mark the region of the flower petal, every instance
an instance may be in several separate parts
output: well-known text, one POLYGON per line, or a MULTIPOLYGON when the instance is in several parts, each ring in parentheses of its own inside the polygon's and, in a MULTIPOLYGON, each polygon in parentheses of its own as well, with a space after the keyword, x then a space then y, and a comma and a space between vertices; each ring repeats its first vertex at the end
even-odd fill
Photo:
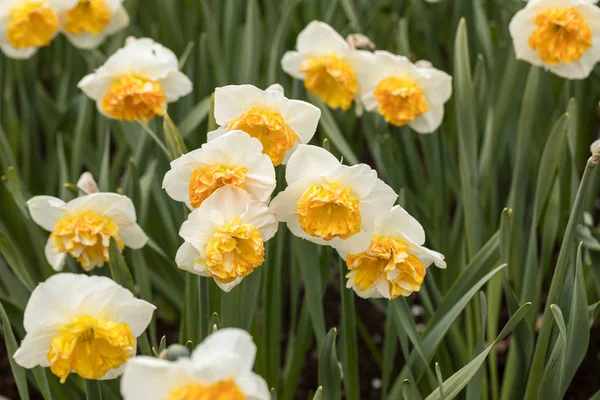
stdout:
POLYGON ((311 145, 299 145, 297 149, 288 161, 286 168, 286 180, 289 185, 309 177, 315 177, 328 174, 340 165, 340 163, 333 154, 320 147, 311 145))
POLYGON ((65 214, 65 202, 60 199, 50 196, 36 196, 27 201, 27 206, 33 221, 47 231, 52 231, 55 225, 65 214))

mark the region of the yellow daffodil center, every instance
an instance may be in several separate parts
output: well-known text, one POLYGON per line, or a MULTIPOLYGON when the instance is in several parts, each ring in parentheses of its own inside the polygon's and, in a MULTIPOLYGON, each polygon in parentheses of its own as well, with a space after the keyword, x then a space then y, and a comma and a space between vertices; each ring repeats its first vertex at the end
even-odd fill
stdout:
POLYGON ((398 239, 374 236, 370 245, 366 251, 358 254, 349 254, 346 258, 347 265, 350 270, 347 276, 351 281, 358 292, 368 292, 384 278, 389 288, 390 298, 395 298, 399 296, 409 296, 412 292, 419 291, 426 272, 423 262, 415 256, 408 253, 408 244, 398 239))
POLYGON ((50 43, 57 31, 59 26, 59 22, 57 17, 53 10, 45 4, 44 0, 32 0, 20 4, 12 8, 9 15, 7 37, 10 44, 17 49, 23 49, 46 46, 50 43))
POLYGON ((310 235, 319 237, 326 240, 330 240, 336 237, 347 239, 360 231, 361 227, 360 201, 357 196, 353 194, 351 188, 343 187, 334 183, 320 184, 312 184, 304 193, 297 204, 297 210, 300 225, 304 231, 310 235))
POLYGON ((57 222, 50 237, 59 253, 67 253, 78 260, 82 267, 86 270, 101 266, 109 260, 109 253, 110 237, 114 238, 121 249, 125 246, 119 239, 119 228, 117 223, 107 216, 92 211, 64 217, 57 222))
POLYGON ((399 77, 387 77, 380 82, 375 88, 374 95, 379 104, 379 113, 383 115, 386 121, 397 126, 402 126, 409 123, 419 116, 426 112, 429 108, 421 88, 412 81, 399 77))
POLYGON ((200 384, 190 384, 182 386, 171 393, 168 400, 245 400, 246 396, 232 378, 227 380, 219 381, 206 385, 200 384))
POLYGON ((548 64, 553 65, 560 63, 570 63, 580 59, 583 55, 592 45, 592 33, 590 28, 584 19, 575 8, 566 8, 562 9, 550 9, 536 16, 535 21, 537 28, 534 30, 529 39, 529 46, 533 49, 537 51, 541 59, 548 64))
POLYGON ((328 106, 345 110, 349 109, 356 94, 358 87, 358 81, 353 67, 346 61, 334 55, 327 55, 327 56, 311 58, 302 62, 300 71, 306 74, 304 82, 306 89, 320 97, 328 106))
POLYGON ((210 165, 194 170, 189 183, 189 197, 191 206, 195 208, 199 207, 203 201, 218 189, 224 186, 229 185, 244 189, 244 184, 247 172, 246 167, 236 166, 229 166, 217 164, 215 165, 210 165))
POLYGON ((252 137, 256 138, 263 144, 263 153, 269 156, 275 166, 279 165, 283 161, 286 151, 292 148, 298 137, 296 133, 286 124, 282 115, 277 112, 272 112, 256 108, 252 108, 228 123, 227 130, 242 130, 252 137))
POLYGON ((64 28, 66 32, 73 34, 91 33, 97 35, 103 31, 110 21, 111 17, 111 12, 104 0, 80 0, 76 7, 68 11, 64 28))
POLYGON ((228 283, 232 282, 239 277, 244 277, 252 273, 254 269, 260 266, 264 260, 264 244, 259 231, 251 224, 244 224, 237 216, 229 223, 220 227, 210 240, 205 251, 205 255, 207 270, 210 275, 222 283, 228 283))
POLYGON ((51 371, 64 383, 70 373, 74 371, 80 376, 87 379, 98 379, 102 377, 111 369, 118 368, 135 354, 135 339, 129 326, 124 323, 117 323, 100 318, 95 318, 88 316, 83 316, 76 319, 71 323, 59 329, 59 335, 52 339, 51 346, 47 356, 51 371))
POLYGON ((138 121, 146 122, 158 115, 163 115, 166 110, 166 96, 160 84, 157 82, 131 75, 122 77, 112 84, 102 100, 101 105, 102 110, 108 115, 116 119, 126 121, 138 121))

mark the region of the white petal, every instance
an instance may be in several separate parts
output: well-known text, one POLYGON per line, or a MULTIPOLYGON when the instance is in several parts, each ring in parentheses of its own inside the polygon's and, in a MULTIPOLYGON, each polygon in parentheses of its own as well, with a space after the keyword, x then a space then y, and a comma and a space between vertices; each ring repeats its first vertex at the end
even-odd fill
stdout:
POLYGON ((5 43, 0 44, 0 49, 7 57, 15 59, 26 59, 30 58, 38 51, 38 47, 32 47, 24 49, 15 49, 12 45, 5 43))
POLYGON ((590 152, 593 154, 594 154, 600 151, 600 139, 598 139, 591 144, 590 148, 590 152))
POLYGON ((245 212, 241 216, 242 221, 245 223, 249 223, 259 230, 264 243, 269 240, 277 233, 279 223, 271 210, 263 203, 254 201, 249 203, 245 212))
POLYGON ((76 47, 80 49, 93 49, 99 46, 107 37, 103 34, 94 34, 86 32, 78 34, 72 34, 67 32, 63 32, 70 42, 76 47))
POLYGON ((179 234, 185 241, 193 245, 199 251, 203 251, 210 240, 213 236, 217 228, 227 222, 220 210, 213 208, 210 202, 206 205, 208 200, 214 196, 214 194, 205 200, 201 206, 190 213, 187 220, 183 223, 180 229, 179 234))
POLYGON ((303 101, 295 100, 289 100, 287 106, 288 106, 288 110, 285 116, 285 121, 287 125, 291 127, 293 131, 297 134, 302 144, 308 143, 314 135, 321 115, 321 110, 313 105, 303 101))
POLYGON ((328 174, 341 164, 330 152, 320 147, 311 145, 299 145, 297 149, 290 158, 286 166, 286 180, 289 186, 303 179, 311 177, 315 177, 328 174))
MULTIPOLYGON (((115 82, 115 77, 107 73, 96 72, 85 76, 79 81, 78 86, 88 97, 92 99, 100 102, 109 90, 110 86, 115 82)), ((98 110, 102 111, 102 107, 98 106, 98 110)))
POLYGON ((227 125, 228 122, 244 113, 262 99, 263 95, 263 91, 252 85, 230 85, 228 86, 216 88, 214 94, 214 116, 216 121, 219 126, 227 125))
POLYGON ((167 102, 171 103, 176 101, 180 98, 185 96, 192 92, 193 85, 190 79, 182 72, 177 70, 169 72, 166 77, 160 80, 159 82, 167 98, 167 102))
POLYGON ((295 215, 287 221, 287 226, 290 231, 295 236, 319 245, 329 245, 331 243, 319 237, 310 235, 305 232, 300 225, 298 215, 295 215))
POLYGON ((419 222, 400 206, 396 205, 387 213, 380 216, 376 222, 375 235, 382 237, 397 237, 402 234, 409 238, 413 242, 418 245, 423 245, 425 241, 425 233, 423 228, 419 222))
POLYGON ((65 202, 60 199, 50 196, 36 196, 27 201, 27 206, 33 221, 47 231, 52 231, 55 225, 65 214, 65 202))
POLYGON ((392 188, 380 179, 377 179, 373 189, 366 198, 361 199, 361 209, 363 205, 367 205, 375 212, 374 216, 376 219, 379 215, 388 213, 394 204, 397 198, 397 195, 392 188))
POLYGON ((231 282, 227 283, 224 283, 216 279, 214 279, 214 281, 220 289, 227 293, 229 292, 235 287, 241 283, 244 278, 245 277, 237 277, 236 279, 231 282))
POLYGON ((135 223, 131 224, 119 225, 120 240, 124 243, 125 246, 134 249, 139 249, 145 246, 148 240, 148 237, 139 225, 135 223))
POLYGON ((189 184, 194 170, 203 166, 204 165, 195 160, 193 153, 203 153, 203 149, 198 149, 186 154, 171 162, 171 169, 166 173, 162 183, 162 186, 170 197, 174 200, 182 202, 188 202, 189 198, 189 184))
POLYGON ((372 217, 367 215, 366 210, 362 209, 361 211, 362 217, 361 231, 358 233, 346 239, 334 238, 328 243, 335 249, 339 249, 348 254, 357 254, 367 250, 372 240, 374 228, 372 217))
POLYGON ((199 250, 194 247, 191 243, 184 242, 179 248, 176 254, 175 261, 178 267, 183 270, 196 274, 200 275, 199 271, 195 268, 197 264, 197 260, 202 257, 202 255, 199 250))
POLYGON ((249 333, 243 330, 235 328, 224 328, 218 330, 207 337, 193 352, 191 357, 194 363, 202 363, 207 359, 212 358, 213 356, 225 353, 232 353, 236 355, 238 363, 229 367, 233 370, 244 371, 250 371, 253 369, 256 352, 256 347, 249 333))
POLYGON ((452 77, 448 74, 434 68, 418 68, 419 72, 421 76, 418 83, 424 91, 429 104, 442 104, 447 102, 451 96, 452 92, 452 77))
POLYGON ((19 349, 15 353, 13 357, 17 364, 24 368, 30 369, 37 366, 48 367, 49 363, 47 359, 47 355, 51 345, 52 340, 57 336, 58 332, 55 330, 48 330, 31 333, 27 333, 20 345, 19 349))
POLYGON ((207 138, 208 142, 210 142, 222 136, 227 133, 227 128, 225 127, 219 127, 219 128, 213 131, 208 132, 207 134, 207 138))
POLYGON ((544 65, 543 61, 539 56, 536 50, 532 49, 529 45, 529 39, 531 35, 536 28, 535 19, 538 13, 544 10, 540 7, 532 7, 532 4, 528 4, 528 6, 516 13, 509 24, 509 29, 513 42, 515 53, 517 59, 524 60, 534 65, 544 65))
POLYGON ((278 193, 276 197, 270 202, 269 206, 275 214, 277 219, 282 222, 287 222, 296 215, 297 204, 300 199, 308 187, 313 184, 325 183, 325 179, 316 177, 315 179, 309 178, 296 182, 287 186, 285 190, 278 193))
POLYGON ((189 360, 179 360, 176 362, 170 362, 152 357, 143 356, 139 356, 129 360, 125 365, 123 376, 121 380, 121 394, 125 400, 162 400, 169 397, 170 394, 179 387, 193 380, 193 368, 189 360))
POLYGON ((237 377, 236 377, 235 381, 245 395, 247 400, 270 400, 271 398, 269 390, 266 381, 262 377, 254 373, 250 372, 237 377))
POLYGON ((132 201, 128 197, 114 193, 100 192, 79 197, 67 203, 66 207, 70 213, 76 213, 89 211, 93 211, 111 218, 120 225, 129 225, 136 222, 136 216, 135 207, 132 201))
POLYGON ((198 210, 204 208, 208 210, 218 210, 223 216, 226 222, 231 221, 234 217, 238 217, 246 211, 246 206, 252 199, 248 193, 242 189, 231 186, 226 186, 217 190, 208 198, 204 201, 198 210))
POLYGON ((58 250, 54 244, 52 239, 50 237, 47 241, 45 248, 45 255, 48 262, 55 271, 61 271, 63 268, 65 263, 66 253, 62 253, 58 250))
POLYGON ((122 2, 118 2, 120 3, 115 11, 112 15, 109 24, 105 27, 104 32, 105 35, 112 35, 126 28, 130 24, 130 19, 126 9, 122 4, 122 2))
POLYGON ((445 269, 447 265, 445 261, 444 262, 445 257, 441 253, 434 251, 422 246, 416 245, 409 238, 405 237, 403 238, 409 245, 409 253, 413 254, 419 258, 424 264, 425 268, 429 267, 433 263, 439 268, 445 269))
POLYGON ((281 62, 281 66, 284 71, 296 79, 303 80, 305 79, 305 73, 301 71, 301 65, 305 58, 301 54, 296 51, 288 51, 283 55, 281 62))
POLYGON ((349 52, 350 48, 345 39, 330 26, 324 22, 318 21, 311 21, 306 27, 298 36, 297 41, 297 50, 301 53, 318 53, 322 54, 327 53, 344 53, 349 52))
POLYGON ((444 104, 430 104, 428 111, 423 114, 419 116, 409 123, 410 127, 417 132, 423 134, 431 133, 438 129, 441 124, 443 120, 444 114, 444 104))
POLYGON ((78 0, 46 0, 46 4, 53 9, 55 13, 60 14, 69 10, 73 8, 78 4, 78 0))
POLYGON ((369 166, 365 164, 359 164, 351 166, 340 165, 331 172, 326 178, 330 182, 336 183, 343 187, 348 187, 352 189, 352 192, 360 198, 367 197, 374 187, 377 181, 377 172, 369 166))

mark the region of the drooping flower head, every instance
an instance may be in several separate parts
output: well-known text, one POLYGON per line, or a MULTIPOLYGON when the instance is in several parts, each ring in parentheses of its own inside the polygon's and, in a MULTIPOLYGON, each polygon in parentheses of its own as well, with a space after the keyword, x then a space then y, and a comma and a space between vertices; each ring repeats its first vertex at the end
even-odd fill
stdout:
POLYGON ((538 66, 542 66, 559 76, 569 79, 584 79, 590 74, 595 65, 600 59, 600 8, 590 0, 530 0, 524 8, 515 14, 509 26, 517 58, 538 66))
POLYGON ((27 202, 32 219, 44 229, 51 232, 45 248, 45 253, 48 263, 57 271, 61 270, 64 265, 66 256, 69 255, 77 260, 85 271, 89 271, 95 267, 99 267, 108 262, 110 239, 114 239, 122 250, 125 246, 135 249, 143 247, 148 240, 146 235, 136 222, 136 212, 132 202, 128 197, 112 193, 95 193, 77 198, 67 203, 57 198, 49 196, 35 196, 27 202))
POLYGON ((289 229, 294 235, 318 244, 327 244, 336 248, 344 243, 359 252, 365 250, 370 243, 373 231, 373 222, 379 214, 390 209, 398 196, 392 189, 377 177, 377 172, 364 164, 349 166, 342 165, 331 153, 320 147, 308 145, 301 145, 291 158, 286 168, 286 179, 288 187, 273 199, 270 206, 279 221, 286 222, 289 229))
POLYGON ((62 26, 62 30, 73 45, 79 48, 86 49, 94 48, 100 45, 107 37, 116 33, 127 27, 129 23, 129 16, 123 4, 124 0, 77 0, 75 5, 59 16, 62 26))
POLYGON ((381 297, 393 299, 399 296, 408 296, 414 292, 419 291, 426 273, 426 268, 433 263, 440 268, 446 268, 443 255, 422 246, 425 241, 425 234, 421 225, 400 206, 394 206, 391 211, 379 217, 375 222, 372 239, 368 248, 362 252, 356 252, 352 247, 345 245, 338 247, 338 251, 341 257, 345 259, 349 269, 347 287, 352 287, 359 296, 364 298, 381 297))
POLYGON ((271 87, 263 91, 251 85, 231 85, 215 89, 214 117, 220 127, 216 130, 208 133, 208 140, 211 141, 232 130, 241 130, 260 141, 263 147, 263 152, 268 155, 275 166, 286 162, 299 144, 308 143, 315 133, 320 116, 320 109, 306 102, 288 99, 284 96, 282 87, 271 87))
POLYGON ((287 51, 281 61, 282 69, 294 78, 303 80, 306 89, 318 96, 329 106, 333 108, 349 109, 359 89, 359 84, 355 62, 355 56, 358 52, 350 47, 346 40, 327 24, 319 21, 312 21, 298 36, 297 40, 296 51, 287 51))
POLYGON ((77 4, 77 0, 1 0, 0 5, 0 50, 9 57, 19 59, 25 59, 31 57, 41 47, 48 46, 59 31, 60 27, 59 16, 77 4))
POLYGON ((78 86, 89 97, 96 101, 98 110, 107 117, 125 121, 140 121, 145 122, 152 119, 158 115, 163 115, 167 110, 167 103, 171 103, 190 93, 192 89, 192 84, 188 77, 179 70, 178 61, 174 53, 170 50, 148 38, 137 39, 129 37, 125 46, 109 57, 105 64, 93 73, 86 76, 79 82, 78 86))
POLYGON ((246 190, 256 201, 267 202, 276 185, 275 170, 268 156, 262 153, 263 148, 258 140, 239 130, 233 130, 204 145, 200 148, 190 152, 171 162, 171 169, 167 172, 163 181, 163 187, 174 200, 185 202, 191 209, 198 208, 210 195, 223 186, 230 185, 246 190))
POLYGON ((256 347, 250 335, 241 329, 226 328, 218 330, 206 338, 193 352, 190 358, 180 358, 173 362, 146 356, 138 356, 127 362, 121 384, 121 394, 125 400, 266 400, 271 398, 266 381, 252 371, 256 353, 256 347))
POLYGON ((64 382, 72 371, 85 379, 114 379, 122 373, 123 364, 136 353, 136 338, 140 336, 149 324, 155 307, 148 302, 135 298, 132 293, 106 277, 62 273, 53 276, 35 288, 27 304, 24 315, 24 326, 26 335, 14 357, 15 361, 24 368, 47 367, 64 382))
POLYGON ((411 128, 420 133, 431 133, 439 127, 443 119, 444 113, 444 104, 449 100, 452 90, 452 78, 444 72, 423 64, 415 65, 405 57, 394 55, 386 51, 377 51, 373 54, 362 54, 358 69, 361 88, 361 99, 367 110, 371 111, 375 110, 384 117, 387 122, 397 126, 403 126, 408 124, 411 128))
POLYGON ((264 262, 265 248, 264 244, 275 235, 278 228, 278 222, 268 206, 261 202, 254 200, 249 193, 237 187, 228 185, 217 190, 196 209, 190 213, 187 220, 182 224, 179 234, 185 241, 178 251, 176 257, 178 267, 201 276, 212 277, 221 289, 228 292, 264 262))

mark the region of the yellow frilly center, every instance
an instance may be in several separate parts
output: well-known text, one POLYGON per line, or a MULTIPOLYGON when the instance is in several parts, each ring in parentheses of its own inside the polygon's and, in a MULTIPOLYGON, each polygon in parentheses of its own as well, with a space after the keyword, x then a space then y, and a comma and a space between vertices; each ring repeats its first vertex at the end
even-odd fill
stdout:
POLYGON ((246 397, 237 384, 231 379, 220 381, 205 385, 195 383, 185 385, 172 392, 167 400, 245 400, 246 397))
POLYGON ((388 77, 379 82, 375 89, 374 95, 379 104, 379 113, 384 116, 385 120, 390 123, 398 126, 402 126, 409 123, 419 116, 428 111, 429 107, 422 90, 417 84, 409 80, 399 77, 388 77))
POLYGON ((303 194, 297 204, 297 210, 300 225, 307 234, 329 240, 338 237, 342 239, 347 239, 360 231, 361 227, 360 201, 352 192, 351 188, 343 187, 334 183, 313 184, 303 194))
POLYGON ((345 260, 350 271, 347 275, 348 279, 353 279, 353 285, 358 292, 367 292, 380 283, 382 278, 389 287, 390 299, 400 296, 409 296, 412 292, 419 291, 427 270, 422 261, 417 257, 408 253, 408 245, 399 239, 374 236, 370 245, 366 251, 358 254, 348 254, 345 260))
POLYGON ((189 197, 190 205, 194 208, 198 207, 213 193, 218 189, 224 186, 229 185, 244 189, 244 184, 247 172, 247 168, 239 166, 229 166, 217 164, 215 165, 210 165, 194 170, 188 186, 189 188, 189 197))
POLYGON ((88 316, 83 316, 76 319, 71 323, 59 329, 59 335, 52 340, 50 349, 47 355, 51 371, 64 383, 69 374, 73 371, 83 378, 90 379, 98 379, 103 377, 109 370, 118 368, 135 354, 135 339, 129 326, 124 323, 117 323, 100 318, 95 318, 88 316))
POLYGON ((286 151, 292 148, 298 137, 296 133, 286 124, 282 115, 277 112, 273 112, 256 108, 252 108, 243 114, 229 122, 227 128, 229 130, 242 130, 252 137, 257 138, 263 146, 263 153, 269 156, 272 162, 276 166, 281 164, 284 158, 286 151))
POLYGON ((559 63, 569 63, 579 60, 583 55, 592 45, 592 33, 590 28, 584 19, 575 8, 565 8, 561 9, 550 9, 537 15, 535 19, 536 28, 531 35, 529 39, 529 45, 532 49, 537 51, 541 59, 549 65, 555 65, 559 63))
POLYGON ((230 283, 239 277, 244 277, 252 273, 254 269, 262 265, 264 258, 264 244, 259 231, 253 224, 245 224, 237 216, 229 223, 220 227, 210 240, 205 251, 205 255, 207 272, 214 278, 222 283, 230 283))
POLYGON ((72 9, 67 12, 65 25, 64 26, 65 31, 72 34, 78 34, 89 33, 97 35, 103 31, 110 21, 111 17, 111 12, 104 0, 79 0, 79 3, 72 9))
POLYGON ((306 89, 320 97, 328 106, 345 110, 349 109, 356 94, 358 87, 358 81, 353 67, 345 60, 334 55, 326 55, 326 56, 310 58, 302 62, 300 71, 306 74, 304 84, 306 89))
POLYGON ((42 0, 32 0, 20 4, 12 8, 9 17, 7 35, 8 40, 12 47, 19 49, 23 49, 48 46, 58 30, 59 24, 58 18, 52 9, 42 0))
POLYGON ((114 238, 121 250, 124 246, 120 240, 119 227, 117 223, 107 216, 91 211, 74 215, 66 216, 57 222, 50 236, 56 249, 61 253, 67 253, 76 259, 85 270, 90 270, 95 267, 99 267, 109 260, 109 253, 110 237, 114 238))
POLYGON ((158 115, 163 115, 166 110, 166 96, 160 84, 160 83, 132 75, 128 75, 120 78, 111 85, 101 102, 101 109, 108 115, 116 119, 124 121, 137 121, 146 122, 158 115))

